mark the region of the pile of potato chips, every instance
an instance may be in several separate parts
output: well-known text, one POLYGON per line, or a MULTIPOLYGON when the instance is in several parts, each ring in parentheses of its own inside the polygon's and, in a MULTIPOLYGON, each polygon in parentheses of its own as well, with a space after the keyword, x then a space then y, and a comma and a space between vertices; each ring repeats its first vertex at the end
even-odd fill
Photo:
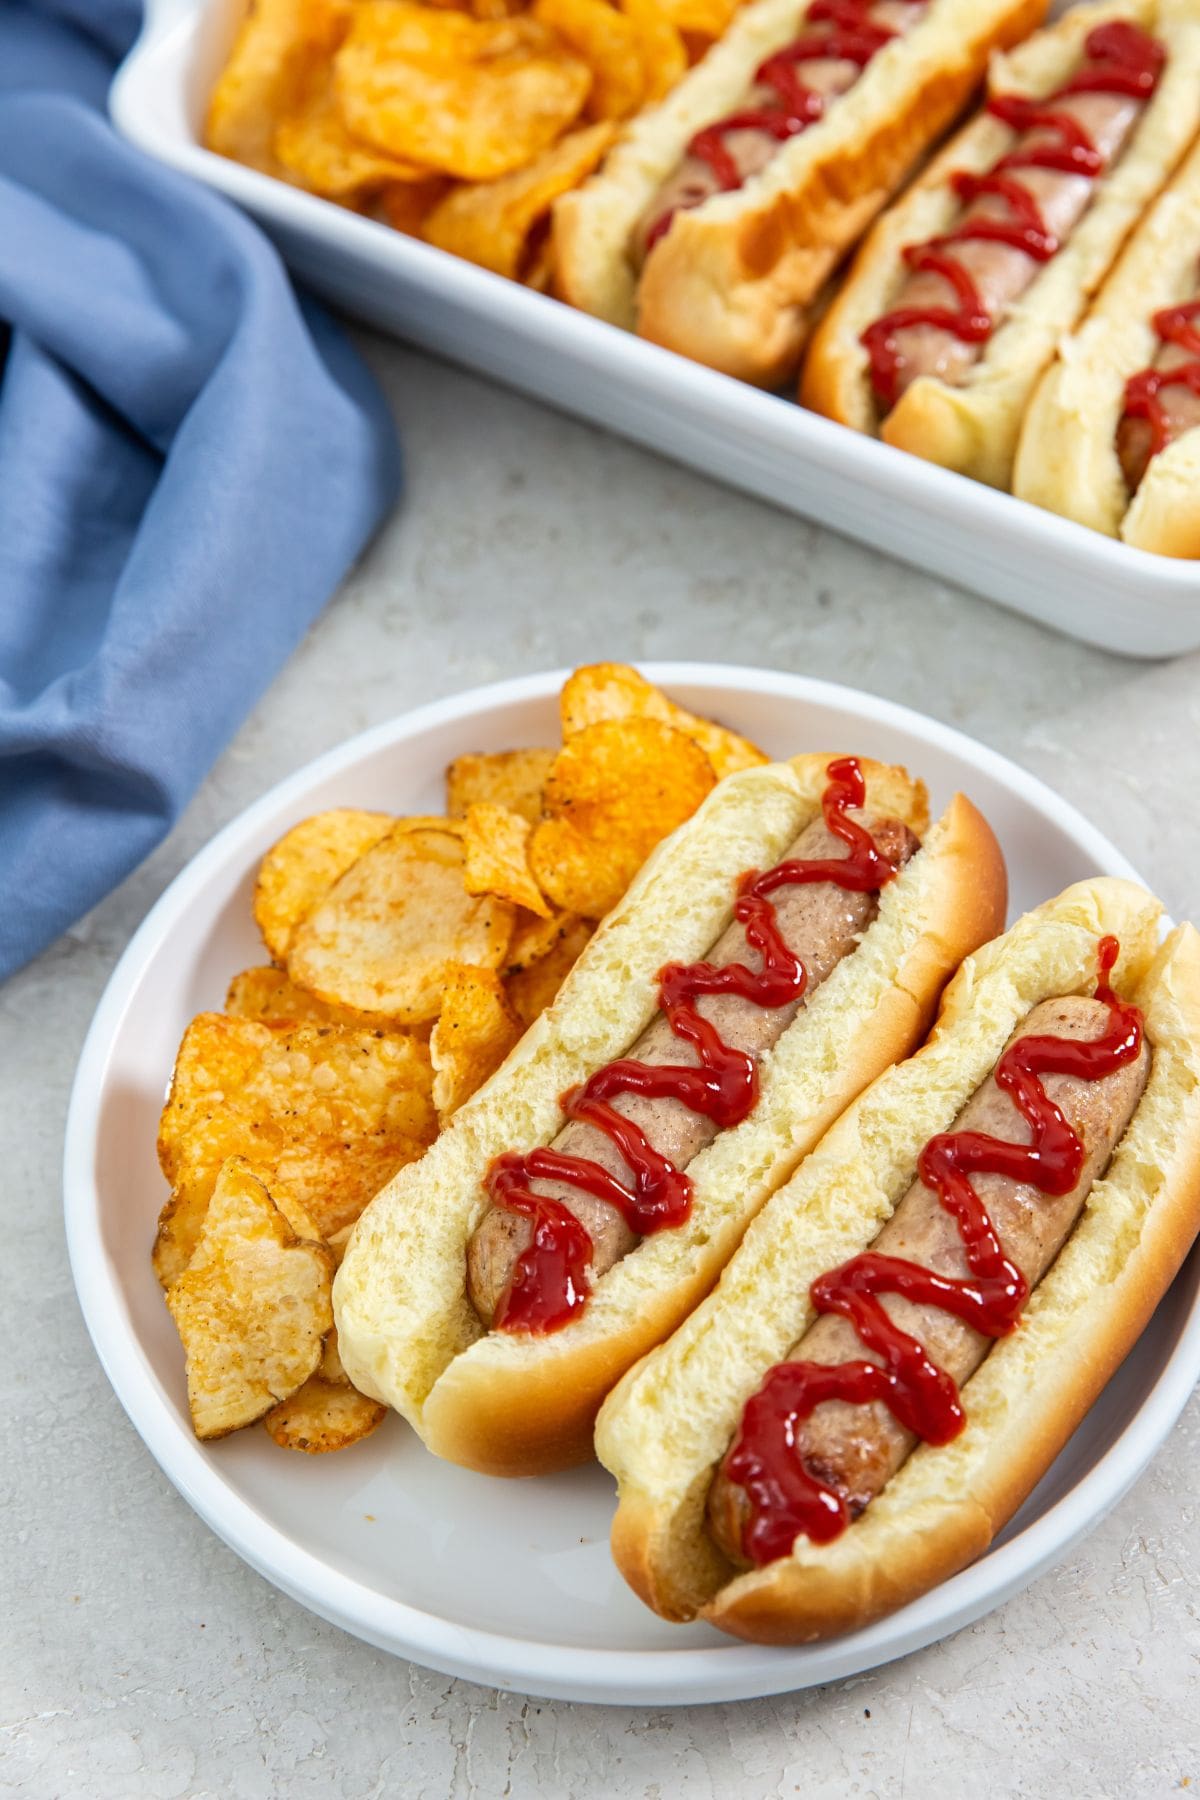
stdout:
POLYGON ((603 159, 621 121, 666 93, 727 24, 739 0, 402 0, 253 0, 211 100, 206 129, 208 148, 383 221, 488 268, 547 291, 551 282, 548 219, 553 201, 582 182, 603 159))
POLYGON ((602 663, 575 671, 560 695, 563 747, 461 755, 447 769, 447 816, 405 817, 341 807, 301 820, 267 853, 257 875, 253 912, 271 961, 234 976, 223 1013, 200 1013, 185 1033, 159 1128, 159 1161, 172 1190, 161 1215, 152 1259, 186 1350, 189 1403, 197 1436, 214 1439, 260 1419, 279 1444, 313 1453, 345 1447, 376 1429, 386 1409, 352 1388, 338 1357, 329 1288, 350 1229, 370 1199, 399 1168, 419 1157, 458 1108, 486 1081, 555 996, 598 921, 616 904, 652 848, 692 814, 723 775, 767 760, 746 740, 677 706, 628 666, 602 663))

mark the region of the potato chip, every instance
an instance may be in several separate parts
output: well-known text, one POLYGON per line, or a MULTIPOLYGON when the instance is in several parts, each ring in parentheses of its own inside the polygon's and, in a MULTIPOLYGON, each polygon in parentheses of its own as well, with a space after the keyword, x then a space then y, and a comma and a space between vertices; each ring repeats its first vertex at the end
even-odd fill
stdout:
POLYGON ((705 753, 719 778, 741 769, 766 763, 770 759, 756 746, 734 732, 679 707, 628 664, 602 663, 578 668, 565 683, 559 700, 565 742, 588 726, 605 719, 638 718, 654 719, 693 739, 705 753))
POLYGON ((343 1449, 371 1434, 386 1416, 387 1407, 359 1392, 347 1378, 338 1352, 336 1326, 327 1334, 320 1366, 292 1396, 268 1412, 262 1422, 265 1428, 279 1446, 313 1455, 343 1449))
POLYGON ((192 1257, 166 1297, 186 1353, 188 1402, 197 1438, 215 1440, 258 1419, 300 1389, 321 1363, 324 1335, 332 1328, 331 1283, 334 1259, 324 1245, 298 1237, 246 1162, 234 1156, 222 1165, 192 1257))
MULTIPOLYGON (((546 236, 537 229, 546 224, 553 201, 576 186, 599 165, 613 139, 616 128, 607 122, 569 133, 524 168, 495 181, 463 186, 454 191, 427 217, 422 234, 429 243, 510 278, 524 279, 546 236)), ((585 0, 612 17, 619 17, 601 0, 585 0)))
POLYGON ((328 63, 346 31, 352 12, 347 0, 258 0, 248 13, 212 94, 205 129, 207 148, 272 175, 287 175, 275 154, 274 139, 278 120, 301 103, 307 90, 328 63))
POLYGON ((396 822, 389 814, 342 808, 326 811, 305 819, 289 830, 264 857, 256 882, 253 903, 254 915, 271 956, 285 961, 294 930, 341 875, 372 845, 394 828, 396 822))
POLYGON ((538 889, 529 870, 527 855, 528 842, 532 828, 528 820, 505 807, 487 803, 476 803, 468 810, 464 842, 466 891, 473 895, 495 895, 543 918, 550 919, 553 910, 538 889))
POLYGON ((459 962, 493 969, 503 963, 515 918, 513 905, 491 896, 471 897, 465 890, 462 827, 452 820, 428 826, 401 826, 370 849, 347 871, 297 930, 287 962, 291 978, 323 1000, 415 1024, 437 1017, 443 989, 451 967, 459 962))
POLYGON ((430 1048, 434 1072, 433 1097, 443 1124, 497 1069, 522 1034, 522 1024, 508 1003, 503 984, 493 971, 463 966, 454 971, 446 987, 444 1001, 431 1038, 430 1048))
POLYGON ((557 906, 597 919, 614 906, 654 846, 692 814, 716 782, 711 762, 691 737, 649 718, 603 719, 573 733, 558 756, 543 794, 547 818, 533 831, 529 852, 530 866, 539 887, 557 906))
POLYGON ((159 1134, 159 1160, 174 1190, 160 1218, 153 1263, 165 1287, 181 1275, 195 1248, 222 1163, 230 1156, 244 1156, 269 1185, 277 1205, 286 1213, 295 1203, 306 1210, 321 1238, 351 1222, 397 1169, 421 1154, 438 1129, 431 1097, 432 1071, 428 1047, 405 1034, 317 1024, 277 1027, 211 1013, 194 1018, 181 1044, 159 1134))
POLYGON ((723 35, 738 8, 741 0, 659 0, 662 10, 681 33, 715 40, 723 35))
POLYGON ((407 235, 420 237, 427 217, 454 188, 454 182, 449 177, 435 176, 418 183, 412 182, 390 185, 381 190, 374 207, 374 215, 392 228, 407 235))
POLYGON ((524 166, 561 135, 580 114, 593 82, 588 65, 569 51, 551 28, 528 16, 486 22, 397 0, 358 0, 350 29, 335 62, 335 85, 341 112, 348 129, 357 137, 394 156, 472 181, 489 181, 524 166))
POLYGON ((489 803, 503 806, 536 824, 542 818, 542 791, 558 753, 555 749, 529 749, 489 753, 468 753, 457 758, 446 768, 447 808, 452 816, 465 816, 473 803, 489 803))
POLYGON ((328 78, 302 103, 280 120, 273 141, 275 155, 293 181, 321 196, 352 205, 387 183, 424 183, 430 172, 422 165, 392 157, 359 142, 347 130, 335 103, 328 78))
POLYGON ((646 105, 655 102, 672 89, 688 70, 688 55, 680 30, 657 0, 620 0, 621 7, 635 30, 642 66, 646 105))
POLYGON ((555 999, 563 983, 590 938, 593 926, 574 915, 563 914, 564 928, 547 953, 509 974, 505 981, 506 992, 511 1005, 526 1030, 555 999))
POLYGON ((578 919, 577 915, 553 909, 547 918, 520 910, 505 961, 504 973, 507 977, 526 969, 550 954, 564 937, 571 933, 577 925, 583 924, 586 936, 591 934, 592 926, 578 919))
POLYGON ((349 1009, 327 1005, 294 984, 284 970, 274 965, 263 965, 241 972, 232 979, 226 996, 225 1011, 228 1016, 242 1017, 273 1025, 309 1022, 347 1024, 373 1030, 379 1030, 382 1022, 378 1018, 349 1009))
POLYGON ((587 116, 594 120, 619 120, 629 117, 643 103, 645 86, 638 34, 631 20, 604 0, 535 0, 533 15, 555 30, 592 70, 593 84, 586 105, 587 116))

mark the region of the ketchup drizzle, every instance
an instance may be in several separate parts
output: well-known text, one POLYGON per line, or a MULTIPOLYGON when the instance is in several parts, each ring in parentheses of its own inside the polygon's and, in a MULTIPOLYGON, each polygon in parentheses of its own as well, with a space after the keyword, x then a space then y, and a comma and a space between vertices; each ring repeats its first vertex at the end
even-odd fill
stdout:
POLYGON ((1104 937, 1098 945, 1099 982, 1094 993, 1110 1010, 1110 1029, 1099 1039, 1084 1043, 1041 1034, 1020 1038, 1003 1053, 995 1071, 997 1086, 1008 1093, 1031 1129, 1032 1141, 1027 1146, 969 1130, 933 1136, 921 1152, 917 1171, 959 1224, 970 1274, 965 1280, 948 1278, 907 1260, 867 1251, 817 1278, 810 1291, 817 1313, 838 1313, 852 1323, 865 1347, 882 1360, 829 1365, 786 1361, 771 1369, 748 1404, 724 1467, 729 1479, 746 1490, 751 1510, 742 1538, 745 1552, 758 1567, 790 1553, 798 1534, 820 1544, 839 1536, 851 1518, 844 1495, 809 1472, 796 1448, 801 1425, 827 1399, 859 1404, 882 1401, 901 1425, 927 1443, 946 1444, 962 1430, 966 1421, 956 1382, 930 1358, 919 1341, 898 1329, 876 1296, 890 1292, 949 1311, 991 1339, 1014 1331, 1029 1291, 1023 1274, 1005 1255, 994 1226, 970 1179, 972 1172, 996 1172, 1055 1196, 1067 1195, 1078 1182, 1084 1159, 1083 1144, 1038 1079, 1051 1071, 1096 1081, 1134 1060, 1140 1052, 1143 1020, 1137 1008, 1120 1000, 1106 981, 1120 951, 1116 938, 1104 937))
POLYGON ((1124 417, 1145 419, 1149 423, 1151 434, 1151 455, 1158 455, 1170 442, 1170 428, 1167 412, 1160 399, 1161 389, 1177 384, 1187 386, 1195 395, 1200 393, 1200 299, 1186 304, 1160 310, 1153 316, 1152 324, 1161 341, 1184 349, 1193 360, 1165 368, 1148 367, 1129 377, 1125 387, 1124 417))
POLYGON ((868 353, 870 380, 881 407, 887 412, 896 404, 903 361, 896 335, 909 328, 926 325, 948 332, 967 344, 985 342, 995 326, 970 272, 946 251, 955 243, 983 240, 1003 242, 1041 264, 1049 261, 1061 246, 1048 227, 1035 198, 1011 172, 1031 167, 1095 179, 1104 169, 1104 159, 1084 127, 1070 115, 1055 109, 1054 103, 1074 94, 1097 92, 1147 99, 1154 91, 1166 56, 1162 45, 1139 27, 1119 20, 1096 27, 1085 39, 1085 61, 1072 77, 1042 101, 1014 95, 994 95, 985 109, 1018 133, 1041 132, 1045 139, 1007 153, 986 173, 956 172, 950 182, 965 207, 981 196, 991 195, 1006 202, 1008 217, 981 216, 963 220, 948 234, 902 250, 907 268, 942 277, 952 285, 958 306, 899 306, 873 322, 859 339, 868 353))
POLYGON ((543 1334, 560 1329, 586 1305, 590 1290, 591 1236, 563 1203, 531 1191, 534 1179, 563 1180, 619 1209, 639 1237, 682 1224, 689 1216, 692 1191, 689 1177, 653 1148, 640 1128, 610 1104, 621 1093, 675 1098, 725 1130, 741 1122, 755 1106, 760 1086, 754 1055, 727 1045, 694 1004, 701 995, 733 994, 762 1007, 783 1007, 804 997, 808 972, 781 937, 771 896, 779 887, 827 882, 862 893, 881 889, 896 873, 863 826, 846 815, 865 804, 865 782, 857 758, 845 757, 830 762, 821 806, 827 828, 849 847, 844 858, 789 860, 763 872, 750 870, 739 878, 734 912, 762 966, 670 963, 659 974, 660 1008, 676 1036, 695 1047, 698 1065, 650 1065, 629 1057, 613 1061, 563 1097, 565 1115, 603 1131, 618 1149, 633 1177, 629 1186, 590 1159, 548 1148, 500 1155, 491 1166, 486 1184, 490 1201, 534 1221, 534 1238, 520 1256, 494 1317, 495 1329, 543 1334))
MULTIPOLYGON (((854 64, 860 71, 897 32, 870 21, 868 15, 878 0, 813 0, 804 15, 805 25, 829 24, 828 32, 808 31, 764 60, 755 72, 754 81, 774 90, 776 101, 740 109, 702 128, 689 142, 685 152, 706 164, 724 192, 736 189, 744 182, 725 140, 730 133, 745 129, 761 131, 783 143, 823 118, 829 98, 803 84, 797 66, 814 60, 842 60, 854 64)), ((646 254, 668 230, 679 207, 667 209, 654 223, 646 237, 646 254)))

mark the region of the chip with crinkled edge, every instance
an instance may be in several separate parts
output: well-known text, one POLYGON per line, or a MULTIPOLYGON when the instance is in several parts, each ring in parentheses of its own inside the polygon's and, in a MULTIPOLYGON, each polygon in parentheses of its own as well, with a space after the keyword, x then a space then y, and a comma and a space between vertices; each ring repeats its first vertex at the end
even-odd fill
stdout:
POLYGON ((472 804, 485 802, 504 806, 536 824, 542 816, 542 791, 558 753, 557 749, 537 748, 487 753, 464 753, 449 764, 446 771, 447 807, 451 816, 465 816, 472 804))
POLYGON ((181 1044, 159 1134, 160 1161, 173 1189, 160 1218, 153 1263, 165 1288, 179 1278, 193 1254, 222 1163, 230 1156, 243 1155, 268 1184, 281 1210, 297 1204, 310 1216, 316 1233, 323 1238, 352 1221, 397 1169, 420 1155, 437 1131, 429 1047, 406 1034, 318 1024, 276 1027, 218 1014, 201 1014, 190 1024, 181 1044))
POLYGON ((342 116, 352 134, 388 153, 470 181, 489 181, 521 168, 558 138, 580 115, 592 85, 591 69, 548 27, 530 16, 483 21, 398 0, 358 0, 349 30, 335 60, 335 87, 342 116))
POLYGON ((576 926, 583 924, 586 935, 590 935, 593 927, 573 914, 552 908, 547 918, 519 910, 504 966, 504 974, 506 978, 525 970, 552 953, 563 937, 572 934, 576 926))
POLYGON ((389 814, 336 807, 301 820, 277 841, 263 859, 256 881, 253 902, 254 915, 270 955, 284 962, 295 929, 339 877, 372 845, 395 828, 396 820, 389 814))
POLYGON ((482 802, 471 805, 467 815, 464 838, 465 862, 464 878, 467 892, 474 895, 493 894, 543 918, 550 919, 553 910, 538 888, 530 872, 528 862, 528 843, 532 827, 527 819, 502 806, 482 802))
MULTIPOLYGON (((576 187, 600 164, 615 135, 616 125, 604 121, 567 134, 525 167, 495 181, 462 186, 449 194, 426 218, 421 234, 435 246, 514 279, 526 279, 544 239, 539 239, 538 228, 546 222, 554 200, 576 187)), ((599 0, 586 0, 608 14, 613 10, 599 0)))
POLYGON ((638 34, 631 20, 605 0, 534 0, 533 16, 551 27, 589 65, 594 79, 585 110, 590 119, 618 121, 633 115, 645 98, 645 80, 638 34))
POLYGON ((454 971, 446 986, 444 1002, 431 1036, 430 1049, 434 1072, 433 1098, 443 1124, 496 1070, 523 1033, 522 1023, 510 1005, 502 981, 493 971, 463 966, 454 971))
POLYGON ((547 818, 533 831, 529 851, 530 866, 540 889, 558 906, 596 920, 615 905, 654 846, 692 814, 717 782, 710 760, 691 737, 651 718, 622 717, 584 726, 567 740, 555 763, 543 794, 547 818))
POLYGON ((718 777, 768 762, 766 754, 744 737, 712 721, 696 715, 677 705, 631 666, 617 663, 602 663, 580 667, 566 680, 559 699, 564 742, 585 728, 605 719, 652 718, 693 739, 706 754, 718 777))
POLYGON ((564 928, 545 954, 512 971, 505 979, 506 992, 511 1005, 526 1029, 553 1003, 564 981, 588 942, 594 927, 576 915, 563 914, 564 928))
POLYGON ((426 825, 403 824, 368 850, 338 881, 297 929, 288 956, 288 972, 294 981, 323 1000, 413 1024, 436 1018, 440 1010, 444 985, 453 964, 463 963, 494 969, 503 963, 516 917, 512 903, 490 896, 469 896, 464 885, 463 827, 459 821, 436 821, 426 825))
POLYGON ((349 0, 258 0, 248 11, 228 59, 214 87, 205 124, 204 142, 209 149, 262 171, 286 178, 288 173, 275 154, 274 139, 278 120, 298 105, 325 68, 344 35, 352 14, 349 0))
POLYGON ((387 1407, 356 1390, 346 1375, 338 1352, 336 1326, 326 1336, 321 1362, 314 1374, 290 1397, 268 1412, 261 1423, 280 1447, 311 1454, 322 1454, 344 1449, 370 1435, 386 1417, 387 1407))
POLYGON ((331 1285, 334 1259, 325 1245, 298 1236, 246 1161, 235 1157, 223 1163, 195 1248, 187 1267, 168 1292, 167 1302, 185 1349, 189 1409, 197 1438, 210 1441, 256 1421, 303 1386, 321 1362, 324 1336, 332 1327, 331 1285))

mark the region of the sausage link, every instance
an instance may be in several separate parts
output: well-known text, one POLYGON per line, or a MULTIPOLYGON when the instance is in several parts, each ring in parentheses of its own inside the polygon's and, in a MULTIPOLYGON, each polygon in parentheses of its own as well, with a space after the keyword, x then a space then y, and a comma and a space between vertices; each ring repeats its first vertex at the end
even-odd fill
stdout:
MULTIPOLYGON (((639 272, 648 252, 648 242, 658 224, 671 213, 696 207, 722 190, 722 184, 709 163, 687 152, 677 167, 660 186, 632 230, 628 253, 631 266, 639 272)), ((782 147, 781 140, 768 131, 748 127, 729 131, 723 143, 737 170, 740 185, 761 171, 782 147)), ((856 63, 844 58, 818 58, 802 64, 802 85, 828 102, 855 86, 863 71, 856 63)), ((879 0, 864 16, 864 23, 880 26, 897 34, 905 32, 922 11, 927 0, 879 0)), ((783 108, 779 93, 767 84, 753 81, 730 108, 730 115, 752 110, 783 108)), ((818 36, 825 21, 808 27, 806 14, 801 16, 797 27, 818 36)))
MULTIPOLYGON (((855 947, 878 910, 878 893, 856 893, 827 882, 783 887, 774 894, 777 925, 788 948, 804 962, 809 995, 855 947)), ((489 1325, 510 1281, 516 1261, 532 1239, 531 1221, 504 1207, 492 1207, 485 1214, 466 1248, 468 1293, 482 1320, 489 1325)), ((717 1124, 673 1098, 622 1094, 612 1102, 614 1109, 636 1123, 659 1153, 681 1170, 717 1135, 717 1124)), ((564 1181, 538 1178, 529 1184, 533 1192, 562 1202, 586 1228, 593 1241, 592 1277, 597 1280, 639 1241, 618 1209, 564 1181)), ((732 994, 700 997, 697 1010, 716 1027, 727 1044, 760 1057, 778 1040, 804 1002, 766 1009, 732 994)), ((572 1120, 553 1141, 554 1149, 592 1160, 626 1183, 632 1178, 626 1162, 608 1136, 587 1123, 572 1120)), ((699 1065, 694 1047, 677 1037, 660 1013, 627 1054, 651 1065, 699 1065)), ((907 861, 920 845, 902 822, 851 814, 867 825, 881 854, 896 867, 907 861)), ((801 834, 782 860, 844 857, 847 846, 818 819, 801 834)), ((742 924, 733 922, 718 939, 707 959, 719 966, 753 959, 742 924)))
MULTIPOLYGON (((1004 243, 983 239, 965 239, 944 245, 945 253, 971 275, 985 310, 998 326, 1043 266, 1024 251, 1004 243)), ((960 385, 988 345, 964 341, 950 331, 922 323, 895 331, 895 346, 899 361, 896 389, 898 398, 919 376, 930 375, 952 385, 960 385)), ((1054 110, 1081 124, 1108 167, 1119 156, 1138 119, 1143 102, 1119 94, 1079 93, 1055 102, 1054 110)), ((1036 202, 1048 231, 1062 243, 1090 205, 1097 183, 1085 176, 1028 166, 1012 172, 1036 202)), ((956 306, 956 297, 946 277, 926 270, 909 275, 889 309, 956 306)), ((982 195, 963 210, 961 223, 986 217, 1011 220, 1011 210, 1000 196, 982 195)), ((1023 152, 1056 141, 1046 130, 1033 129, 1018 136, 1013 149, 1023 152)))
MULTIPOLYGON (((1079 1182, 1060 1198, 996 1173, 975 1174, 973 1183, 991 1217, 1005 1255, 1021 1270, 1031 1289, 1044 1275, 1076 1222, 1092 1185, 1103 1173, 1141 1097, 1149 1073, 1150 1051, 1144 1041, 1138 1059, 1099 1081, 1052 1073, 1041 1077, 1046 1092, 1082 1141, 1085 1155, 1079 1182)), ((902 1464, 918 1441, 880 1400, 857 1406, 837 1399, 820 1404, 800 1428, 795 1449, 815 1478, 844 1495, 851 1517, 857 1517, 902 1464)), ((952 1278, 964 1279, 969 1273, 960 1230, 933 1190, 917 1179, 870 1247, 879 1253, 904 1258, 952 1278)), ((961 1386, 985 1357, 992 1340, 945 1310, 888 1293, 880 1303, 899 1328, 922 1343, 933 1360, 961 1386)), ((1028 1015, 1012 1040, 1039 1034, 1089 1041, 1103 1036, 1111 1023, 1108 1007, 1094 999, 1070 996, 1043 1002, 1028 1015)), ((990 1075, 959 1114, 951 1130, 977 1130, 1013 1142, 1030 1143, 1031 1131, 1012 1101, 990 1075)), ((829 1364, 876 1360, 845 1317, 820 1315, 784 1360, 829 1364)), ((718 1546, 737 1566, 751 1566, 742 1551, 742 1531, 749 1512, 745 1490, 729 1480, 722 1465, 711 1483, 707 1504, 709 1529, 718 1546)))
MULTIPOLYGON (((1154 452, 1153 434, 1149 421, 1141 417, 1123 416, 1117 428, 1116 446, 1124 477, 1131 496, 1137 492, 1154 452)), ((1182 382, 1164 384, 1159 393, 1166 429, 1166 446, 1200 425, 1200 393, 1182 382)), ((1182 345, 1167 342, 1161 345, 1151 365, 1154 369, 1164 371, 1195 362, 1195 354, 1182 345)))

